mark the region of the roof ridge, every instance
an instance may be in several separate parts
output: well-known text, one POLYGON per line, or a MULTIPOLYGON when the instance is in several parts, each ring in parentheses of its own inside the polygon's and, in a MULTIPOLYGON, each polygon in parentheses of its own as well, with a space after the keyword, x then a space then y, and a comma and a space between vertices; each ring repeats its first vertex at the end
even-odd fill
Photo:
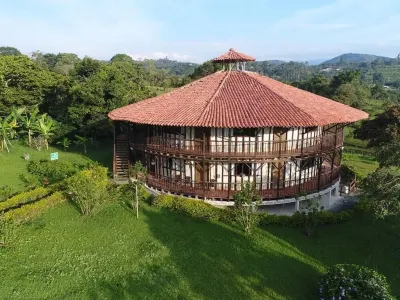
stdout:
POLYGON ((232 72, 230 71, 228 71, 222 80, 219 86, 210 99, 205 107, 203 111, 197 120, 198 121, 202 119, 207 110, 215 99, 221 90, 224 84, 232 72))
POLYGON ((290 105, 294 107, 298 110, 305 114, 311 119, 315 122, 317 122, 318 121, 314 118, 308 113, 304 111, 297 106, 292 102, 288 100, 284 97, 277 93, 273 90, 269 88, 262 82, 257 78, 257 75, 261 77, 262 77, 261 75, 255 72, 247 72, 246 70, 245 74, 249 77, 257 82, 269 91, 277 96, 283 100, 290 105), (254 75, 256 76, 251 76, 254 75))

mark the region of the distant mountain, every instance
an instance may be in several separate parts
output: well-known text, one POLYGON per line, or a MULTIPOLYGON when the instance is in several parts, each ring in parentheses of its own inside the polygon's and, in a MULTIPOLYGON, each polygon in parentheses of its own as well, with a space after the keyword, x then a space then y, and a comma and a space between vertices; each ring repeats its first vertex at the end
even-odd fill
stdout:
POLYGON ((286 63, 286 61, 280 60, 268 60, 264 61, 274 65, 280 65, 284 63, 286 63))
POLYGON ((313 60, 309 60, 307 61, 309 65, 318 65, 326 61, 328 59, 311 59, 313 60))
POLYGON ((374 61, 377 59, 382 59, 385 61, 389 61, 393 59, 391 58, 382 56, 367 54, 347 53, 346 53, 321 63, 321 65, 332 65, 342 63, 363 63, 361 62, 369 63, 374 61))

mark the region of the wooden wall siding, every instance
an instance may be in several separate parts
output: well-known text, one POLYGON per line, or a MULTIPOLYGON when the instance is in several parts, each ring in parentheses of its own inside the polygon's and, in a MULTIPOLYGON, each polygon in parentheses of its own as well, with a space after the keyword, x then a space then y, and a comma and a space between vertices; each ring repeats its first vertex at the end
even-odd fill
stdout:
POLYGON ((335 125, 316 128, 265 128, 240 130, 224 128, 196 128, 188 127, 138 126, 134 124, 131 128, 130 136, 133 158, 142 160, 149 170, 148 185, 173 192, 202 197, 221 199, 231 199, 236 192, 240 191, 243 183, 247 181, 254 181, 263 198, 270 199, 294 196, 300 192, 312 192, 323 188, 338 178, 338 169, 341 157, 340 149, 343 144, 343 127, 335 125))
POLYGON ((299 156, 303 154, 313 153, 328 150, 328 151, 343 145, 343 127, 336 132, 329 131, 324 132, 322 127, 310 128, 297 128, 284 129, 284 133, 279 133, 280 128, 266 128, 256 129, 256 136, 238 136, 233 134, 233 129, 221 128, 215 128, 207 129, 211 132, 204 136, 198 132, 196 137, 195 128, 187 127, 177 127, 172 130, 169 127, 153 126, 151 135, 147 137, 146 143, 139 143, 138 140, 133 139, 133 146, 139 149, 146 149, 174 154, 191 155, 208 155, 214 157, 230 157, 234 158, 263 157, 272 158, 286 156, 299 156))
MULTIPOLYGON (((238 191, 229 190, 227 184, 210 182, 202 183, 196 182, 192 183, 176 181, 170 179, 172 178, 156 176, 149 174, 147 181, 147 184, 155 188, 172 192, 173 193, 191 196, 195 196, 218 199, 232 199, 234 194, 238 191)), ((333 171, 321 174, 320 181, 316 178, 297 184, 293 184, 280 188, 263 189, 260 184, 256 184, 257 189, 258 189, 263 200, 265 200, 297 196, 301 192, 311 193, 326 188, 339 179, 339 169, 335 167, 333 171)))

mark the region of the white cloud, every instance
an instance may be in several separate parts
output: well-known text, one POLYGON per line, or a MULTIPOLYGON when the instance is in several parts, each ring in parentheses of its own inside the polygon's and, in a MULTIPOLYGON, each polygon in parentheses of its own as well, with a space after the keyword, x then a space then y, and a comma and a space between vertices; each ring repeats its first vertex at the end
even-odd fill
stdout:
POLYGON ((36 4, 45 6, 45 18, 32 12, 25 16, 22 12, 10 14, 5 11, 0 11, 0 27, 5 28, 12 28, 12 30, 4 30, 0 36, 0 44, 12 45, 25 52, 40 50, 47 52, 74 52, 82 56, 89 55, 104 59, 108 59, 116 53, 129 53, 140 45, 149 45, 158 39, 162 31, 162 25, 159 21, 153 20, 140 10, 137 5, 127 3, 123 8, 112 1, 41 0, 36 0, 36 4), (54 7, 55 14, 51 15, 54 7))

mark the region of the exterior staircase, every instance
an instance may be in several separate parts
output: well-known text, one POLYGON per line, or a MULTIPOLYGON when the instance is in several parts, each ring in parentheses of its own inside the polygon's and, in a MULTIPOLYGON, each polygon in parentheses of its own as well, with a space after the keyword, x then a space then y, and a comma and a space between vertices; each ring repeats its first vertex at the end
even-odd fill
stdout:
POLYGON ((120 136, 116 136, 115 140, 114 153, 114 175, 115 179, 128 179, 129 177, 129 148, 128 139, 126 135, 118 135, 120 136))

